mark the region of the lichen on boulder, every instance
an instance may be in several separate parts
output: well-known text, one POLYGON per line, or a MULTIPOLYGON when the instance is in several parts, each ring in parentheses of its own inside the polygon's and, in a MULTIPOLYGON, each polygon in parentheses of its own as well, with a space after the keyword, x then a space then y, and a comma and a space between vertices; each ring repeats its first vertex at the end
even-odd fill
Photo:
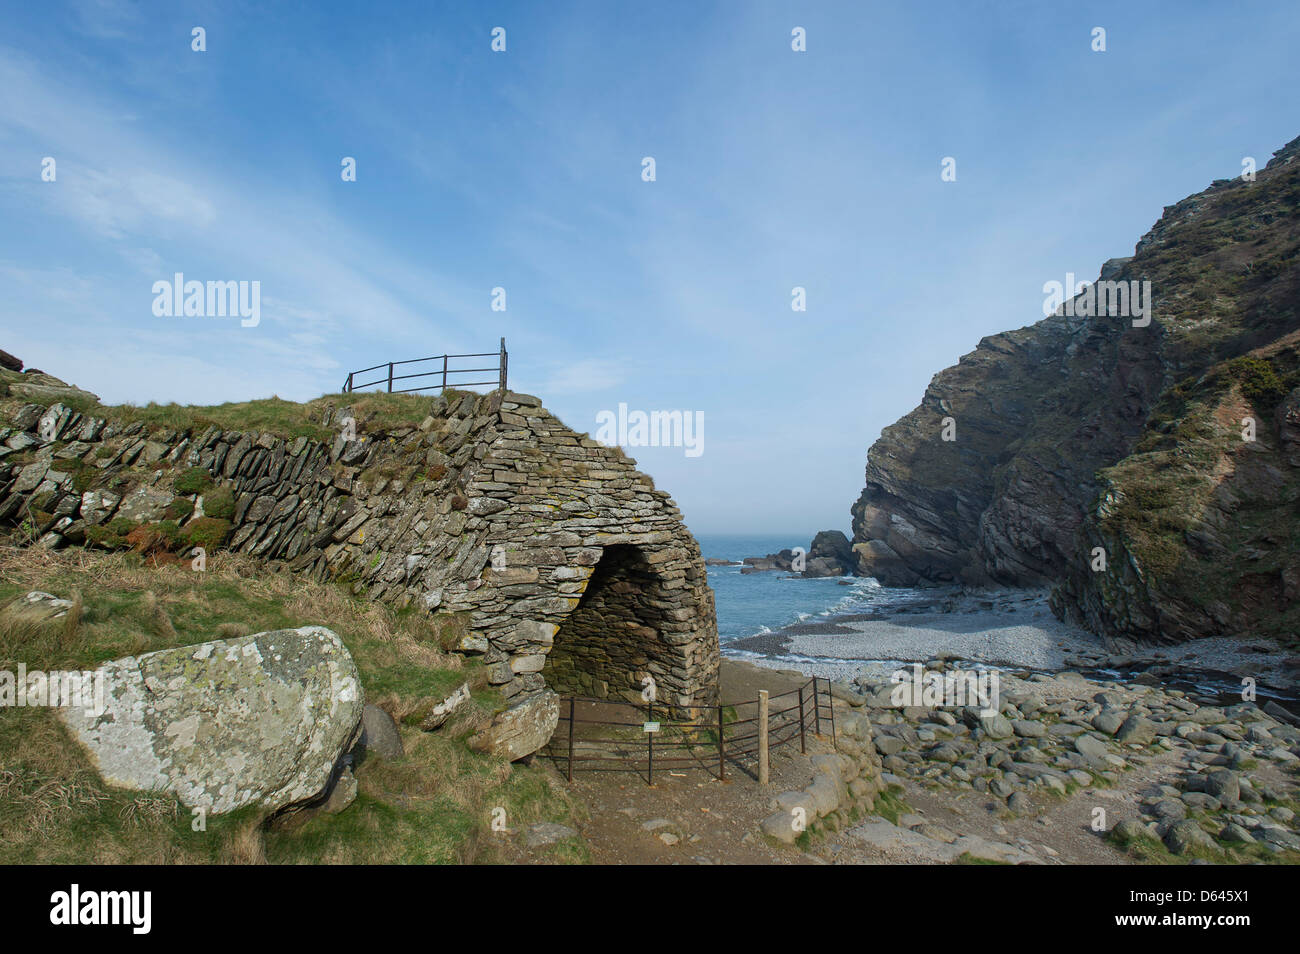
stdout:
POLYGON ((323 796, 336 775, 334 766, 358 736, 364 702, 355 662, 338 636, 322 626, 269 631, 106 662, 96 673, 105 683, 103 712, 71 708, 58 710, 66 725, 89 752, 98 771, 109 784, 147 791, 171 791, 187 806, 220 815, 252 804, 274 811, 323 796))

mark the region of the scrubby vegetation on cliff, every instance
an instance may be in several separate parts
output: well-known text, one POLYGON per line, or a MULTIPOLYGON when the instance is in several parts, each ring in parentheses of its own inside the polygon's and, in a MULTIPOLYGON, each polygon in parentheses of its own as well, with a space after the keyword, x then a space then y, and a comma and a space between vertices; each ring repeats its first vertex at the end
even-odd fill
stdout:
POLYGON ((1215 633, 1293 638, 1300 627, 1300 359, 1300 139, 1280 150, 1254 181, 1224 180, 1168 208, 1130 258, 1107 262, 1101 279, 1151 282, 1155 304, 1150 325, 1135 325, 1125 316, 1075 317, 1061 312, 1027 328, 992 336, 933 380, 920 407, 886 430, 868 454, 867 488, 852 510, 860 572, 899 584, 923 579, 1022 584, 1060 583, 1053 605, 1104 634, 1170 641, 1215 633), (957 440, 940 440, 943 422, 952 418, 957 440))

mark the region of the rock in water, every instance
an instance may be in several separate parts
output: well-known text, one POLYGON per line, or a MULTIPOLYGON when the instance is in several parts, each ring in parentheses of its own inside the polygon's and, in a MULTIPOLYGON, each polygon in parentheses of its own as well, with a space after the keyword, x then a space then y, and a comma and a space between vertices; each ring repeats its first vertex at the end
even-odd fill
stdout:
POLYGON ((806 567, 801 575, 808 577, 841 576, 851 574, 856 570, 857 556, 844 532, 835 530, 818 532, 810 545, 806 567))
POLYGON ((172 791, 185 805, 219 815, 254 803, 272 811, 323 795, 337 760, 357 738, 364 703, 356 666, 339 637, 324 627, 304 627, 263 633, 119 659, 99 668, 106 685, 104 712, 96 713, 70 707, 57 710, 69 728, 86 747, 102 777, 111 784, 135 789, 172 791))

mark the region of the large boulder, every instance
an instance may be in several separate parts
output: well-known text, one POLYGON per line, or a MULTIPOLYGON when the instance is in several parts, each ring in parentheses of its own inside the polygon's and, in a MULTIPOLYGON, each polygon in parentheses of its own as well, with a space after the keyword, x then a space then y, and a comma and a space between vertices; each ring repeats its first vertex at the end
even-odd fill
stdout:
POLYGON ((364 703, 355 662, 336 634, 321 626, 262 633, 129 657, 105 664, 97 672, 106 688, 102 713, 73 707, 58 710, 61 718, 88 751, 102 777, 111 784, 135 789, 172 791, 187 806, 220 815, 255 803, 271 812, 325 795, 337 763, 358 736, 364 703))
POLYGON ((840 576, 854 574, 858 561, 850 541, 842 531, 818 531, 811 544, 808 554, 807 566, 803 573, 805 577, 840 576))
POLYGON ((515 761, 533 754, 549 741, 558 723, 559 715, 558 696, 549 689, 529 697, 496 715, 486 727, 471 737, 468 744, 472 750, 503 756, 510 761, 515 761))

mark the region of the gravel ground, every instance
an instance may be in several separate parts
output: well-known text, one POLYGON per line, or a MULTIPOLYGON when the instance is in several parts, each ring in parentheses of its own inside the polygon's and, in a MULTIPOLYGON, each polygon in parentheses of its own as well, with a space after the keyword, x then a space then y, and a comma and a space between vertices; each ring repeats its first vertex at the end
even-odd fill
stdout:
POLYGON ((768 657, 770 665, 809 664, 826 669, 818 675, 837 676, 857 671, 865 660, 896 662, 924 661, 942 653, 954 653, 970 661, 999 666, 1055 670, 1066 666, 1066 656, 1079 652, 1103 652, 1099 639, 1080 628, 1058 621, 1037 593, 999 600, 960 600, 934 612, 918 606, 918 611, 835 616, 816 623, 805 623, 731 644, 731 648, 768 657))
MULTIPOLYGON (((1054 617, 1041 591, 1000 591, 988 593, 949 594, 868 614, 840 615, 802 623, 728 644, 726 652, 763 666, 794 669, 832 679, 849 678, 863 670, 890 673, 903 663, 922 662, 947 652, 979 665, 1052 671, 1081 666, 1080 656, 1117 658, 1096 635, 1054 617)), ((1285 663, 1286 654, 1274 645, 1219 636, 1166 647, 1135 647, 1133 655, 1151 662, 1184 668, 1238 674, 1262 674, 1285 663)), ((1294 674, 1265 680, 1287 684, 1294 682, 1294 674)))

